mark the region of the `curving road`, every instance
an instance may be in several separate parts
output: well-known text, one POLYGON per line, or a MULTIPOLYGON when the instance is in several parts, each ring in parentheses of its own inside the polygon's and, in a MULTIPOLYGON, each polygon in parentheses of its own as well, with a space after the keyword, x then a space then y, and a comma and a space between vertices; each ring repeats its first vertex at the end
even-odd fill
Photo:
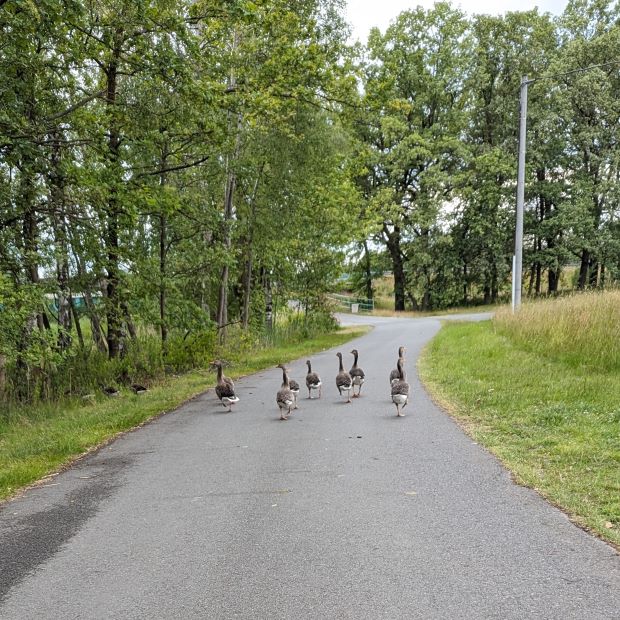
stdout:
MULTIPOLYGON (((299 409, 288 422, 281 422, 274 400, 282 375, 274 368, 238 381, 239 407, 227 415, 210 392, 139 430, 128 434, 41 486, 0 507, 0 617, 4 620, 85 618, 120 619, 311 619, 511 618, 620 619, 620 556, 611 548, 580 530, 533 492, 513 484, 508 473, 431 402, 415 378, 414 363, 421 348, 439 329, 438 319, 348 318, 375 325, 374 331, 341 349, 358 348, 367 377, 361 397, 348 406, 337 396, 334 381, 338 363, 333 350, 314 356, 314 367, 325 379, 322 401, 301 400, 299 409), (413 397, 400 420, 389 400, 388 378, 399 344, 406 344, 413 397)), ((304 359, 291 364, 293 378, 304 379, 304 359)))

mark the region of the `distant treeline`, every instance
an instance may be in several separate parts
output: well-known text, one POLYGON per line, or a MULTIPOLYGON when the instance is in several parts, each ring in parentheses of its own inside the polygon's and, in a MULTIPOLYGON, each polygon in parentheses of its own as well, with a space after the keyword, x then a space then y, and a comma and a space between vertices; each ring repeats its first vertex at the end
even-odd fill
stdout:
POLYGON ((534 11, 467 17, 446 3, 402 13, 385 34, 372 30, 362 61, 365 115, 354 124, 361 148, 357 182, 364 198, 365 236, 360 237, 358 275, 368 297, 372 294, 369 275, 386 267, 372 251, 378 241, 384 247, 394 273, 396 308, 429 308, 476 302, 490 303, 510 294, 509 276, 514 245, 517 144, 519 120, 519 88, 522 76, 538 79, 529 89, 524 268, 524 293, 556 294, 561 286, 580 289, 603 287, 620 278, 620 10, 618 2, 578 0, 569 2, 564 14, 557 18, 534 11), (561 276, 566 266, 572 266, 568 279, 561 276))
POLYGON ((121 359, 141 333, 157 339, 162 365, 171 357, 171 342, 186 343, 202 332, 222 341, 230 329, 255 335, 269 329, 276 311, 290 298, 298 299, 308 316, 323 307, 323 297, 341 273, 346 252, 356 261, 360 289, 371 298, 373 272, 388 269, 394 272, 396 309, 496 301, 506 290, 512 255, 519 83, 522 75, 545 78, 530 87, 526 239, 526 293, 556 293, 564 266, 576 263, 575 288, 599 287, 619 278, 620 266, 618 203, 620 99, 620 48, 619 6, 605 1, 571 2, 561 18, 530 12, 468 17, 446 3, 402 13, 385 34, 373 30, 366 46, 349 44, 340 0, 43 0, 0 1, 0 381, 7 367, 16 381, 59 373, 67 359, 92 348, 112 360, 121 359), (586 72, 570 72, 592 65, 602 65, 586 72), (58 300, 51 309, 46 294, 58 300))

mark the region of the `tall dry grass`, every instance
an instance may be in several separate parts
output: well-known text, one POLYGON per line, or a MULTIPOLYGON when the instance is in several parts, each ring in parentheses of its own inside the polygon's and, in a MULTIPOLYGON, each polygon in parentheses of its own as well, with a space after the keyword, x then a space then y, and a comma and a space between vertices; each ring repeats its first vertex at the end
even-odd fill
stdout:
POLYGON ((572 365, 586 365, 601 371, 620 371, 620 290, 597 293, 586 293, 550 300, 536 301, 525 303, 517 314, 513 315, 510 309, 501 309, 495 314, 494 323, 498 332, 508 337, 520 347, 550 357, 561 360, 572 365))

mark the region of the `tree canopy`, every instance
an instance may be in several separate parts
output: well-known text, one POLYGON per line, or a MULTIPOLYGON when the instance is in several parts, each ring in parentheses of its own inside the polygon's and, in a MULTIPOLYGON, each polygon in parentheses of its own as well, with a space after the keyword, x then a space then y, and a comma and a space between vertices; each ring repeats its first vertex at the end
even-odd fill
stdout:
POLYGON ((620 280, 619 178, 620 7, 609 0, 572 0, 559 18, 534 11, 468 16, 446 2, 402 12, 384 33, 373 28, 366 45, 350 45, 341 0, 78 0, 46 1, 8 0, 0 4, 0 354, 0 393, 7 368, 25 398, 90 351, 120 361, 141 333, 156 340, 161 366, 174 365, 176 345, 203 333, 224 341, 231 324, 252 335, 268 330, 274 307, 296 299, 308 315, 325 307, 325 295, 345 271, 362 294, 373 296, 373 277, 386 268, 393 272, 395 310, 497 302, 508 294, 513 245, 519 82, 523 74, 536 79, 530 89, 526 201, 525 292, 532 295, 607 286, 620 280))

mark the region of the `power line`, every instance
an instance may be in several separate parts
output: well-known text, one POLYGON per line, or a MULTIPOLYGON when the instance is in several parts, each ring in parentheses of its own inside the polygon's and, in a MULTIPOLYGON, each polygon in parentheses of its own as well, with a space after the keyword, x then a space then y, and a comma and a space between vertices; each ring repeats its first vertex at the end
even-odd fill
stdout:
POLYGON ((602 68, 616 65, 620 65, 620 60, 598 64, 592 65, 586 67, 580 68, 565 72, 541 76, 536 78, 526 79, 525 81, 528 85, 536 82, 559 77, 562 77, 573 74, 588 71, 597 68, 602 68))

